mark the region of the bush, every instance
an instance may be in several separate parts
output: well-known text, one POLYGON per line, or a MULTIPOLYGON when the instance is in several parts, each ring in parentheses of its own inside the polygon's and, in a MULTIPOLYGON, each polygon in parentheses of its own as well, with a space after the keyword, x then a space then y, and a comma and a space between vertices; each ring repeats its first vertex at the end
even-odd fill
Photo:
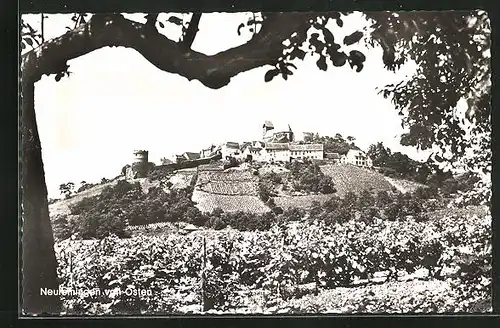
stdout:
POLYGON ((443 182, 441 189, 443 195, 448 196, 455 194, 459 189, 459 185, 458 181, 455 178, 451 177, 453 178, 449 178, 444 181, 443 182))
POLYGON ((122 235, 127 225, 140 225, 161 222, 176 222, 180 220, 185 220, 197 225, 205 225, 206 218, 195 206, 191 199, 191 188, 170 191, 166 193, 159 187, 152 187, 147 194, 143 193, 139 183, 132 184, 124 180, 120 180, 116 185, 106 187, 100 195, 85 198, 70 207, 71 214, 80 216, 75 229, 79 231, 81 236, 85 238, 99 238, 111 234, 122 235))
POLYGON ((281 176, 275 172, 273 171, 270 172, 264 176, 264 178, 269 180, 275 184, 281 184, 283 181, 281 176))
POLYGON ((365 190, 362 191, 357 202, 357 208, 360 209, 367 208, 375 205, 375 199, 370 191, 365 189, 365 190))
POLYGON ((304 217, 305 215, 305 210, 298 208, 293 207, 285 210, 284 211, 282 215, 284 217, 289 221, 298 221, 304 217))
POLYGON ((331 177, 327 176, 323 173, 318 165, 309 161, 305 161, 304 163, 294 162, 291 163, 286 166, 290 171, 290 175, 293 180, 294 189, 300 191, 317 192, 325 194, 334 193, 336 190, 331 177))
POLYGON ((121 238, 128 237, 130 236, 126 230, 127 222, 125 217, 117 213, 111 213, 109 214, 105 214, 98 216, 85 214, 78 219, 78 223, 75 227, 75 231, 81 238, 86 239, 96 238, 101 239, 113 235, 115 235, 121 238))
POLYGON ((402 209, 398 203, 390 203, 392 204, 388 204, 384 210, 384 215, 387 220, 394 221, 401 217, 402 213, 402 209))
POLYGON ((70 237, 71 236, 73 232, 72 228, 69 223, 66 215, 59 215, 61 216, 56 217, 52 223, 52 227, 55 240, 57 241, 66 239, 70 237))
POLYGON ((437 191, 435 188, 425 187, 418 187, 413 193, 414 197, 417 199, 422 200, 426 200, 434 197, 437 195, 437 191))
POLYGON ((392 200, 387 191, 380 191, 377 193, 376 200, 376 206, 380 208, 384 208, 386 205, 390 204, 392 200))
POLYGON ((332 212, 337 210, 342 204, 342 200, 340 197, 336 196, 332 196, 330 199, 323 203, 322 208, 327 212, 332 212))
POLYGON ((258 187, 258 191, 259 197, 265 204, 270 198, 271 196, 270 185, 262 181, 260 181, 258 187))

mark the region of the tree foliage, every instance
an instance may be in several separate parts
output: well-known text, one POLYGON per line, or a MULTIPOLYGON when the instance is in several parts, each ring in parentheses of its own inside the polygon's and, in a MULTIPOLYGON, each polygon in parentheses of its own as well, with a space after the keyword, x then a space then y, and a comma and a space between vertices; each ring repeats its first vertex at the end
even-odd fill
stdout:
POLYGON ((458 163, 487 175, 483 178, 484 184, 489 185, 489 174, 491 170, 491 125, 490 121, 491 109, 490 101, 491 93, 491 39, 491 29, 487 13, 481 10, 468 12, 452 11, 442 12, 421 12, 417 14, 406 12, 391 13, 383 12, 366 14, 373 21, 372 44, 380 44, 383 49, 383 62, 388 69, 395 70, 408 61, 413 61, 418 65, 415 74, 409 79, 394 85, 388 85, 380 90, 384 97, 390 98, 402 117, 402 124, 410 131, 402 136, 401 144, 434 150, 433 159, 438 162, 458 163))
POLYGON ((323 144, 325 152, 337 153, 342 154, 346 154, 351 148, 356 150, 360 148, 355 145, 355 138, 351 136, 344 138, 341 134, 337 133, 334 137, 326 136, 321 136, 318 134, 316 134, 311 138, 310 143, 318 143, 323 144))

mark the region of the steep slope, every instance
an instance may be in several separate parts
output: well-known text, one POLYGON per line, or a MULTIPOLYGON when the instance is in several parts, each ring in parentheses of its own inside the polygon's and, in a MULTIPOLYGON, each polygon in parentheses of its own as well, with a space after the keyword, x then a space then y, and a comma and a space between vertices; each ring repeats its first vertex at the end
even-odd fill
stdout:
POLYGON ((262 213, 270 210, 258 197, 258 177, 252 175, 250 171, 236 168, 224 170, 214 167, 206 168, 200 167, 198 174, 198 178, 193 193, 192 200, 197 203, 197 207, 204 212, 211 212, 217 207, 226 212, 231 212, 242 211, 254 213, 262 213))
POLYGON ((337 195, 341 197, 345 195, 347 192, 351 191, 355 193, 359 193, 366 189, 372 189, 375 191, 389 191, 393 189, 393 185, 388 181, 385 178, 382 174, 372 171, 368 169, 348 164, 346 165, 321 165, 320 168, 324 174, 331 177, 337 190, 337 195))
POLYGON ((422 187, 427 187, 424 185, 416 182, 400 179, 398 179, 387 177, 384 178, 399 191, 403 193, 412 192, 414 192, 417 188, 422 187))
POLYGON ((83 199, 87 197, 92 197, 100 194, 106 188, 117 184, 119 181, 124 179, 124 176, 120 176, 108 182, 94 186, 88 189, 81 192, 77 193, 69 199, 62 199, 54 203, 49 205, 49 209, 50 217, 52 218, 59 215, 66 214, 70 214, 70 206, 75 204, 79 202, 83 199))

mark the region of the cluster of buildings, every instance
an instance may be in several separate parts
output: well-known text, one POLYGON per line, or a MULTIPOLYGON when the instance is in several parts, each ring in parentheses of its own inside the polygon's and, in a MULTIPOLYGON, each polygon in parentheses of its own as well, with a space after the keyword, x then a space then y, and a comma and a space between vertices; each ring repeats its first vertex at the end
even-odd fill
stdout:
MULTIPOLYGON (((226 142, 220 145, 212 145, 198 152, 186 152, 180 155, 175 155, 172 160, 164 159, 163 164, 176 163, 210 157, 220 153, 223 159, 231 157, 246 161, 270 162, 289 162, 295 160, 302 160, 306 159, 317 160, 327 160, 336 163, 358 165, 356 166, 372 167, 372 160, 362 150, 356 149, 351 149, 346 154, 332 153, 325 153, 323 144, 310 142, 306 141, 296 142, 294 133, 289 125, 287 129, 275 129, 271 121, 265 121, 262 127, 262 140, 241 143, 235 142, 226 142)), ((304 133, 304 140, 308 140, 310 133, 304 133)))

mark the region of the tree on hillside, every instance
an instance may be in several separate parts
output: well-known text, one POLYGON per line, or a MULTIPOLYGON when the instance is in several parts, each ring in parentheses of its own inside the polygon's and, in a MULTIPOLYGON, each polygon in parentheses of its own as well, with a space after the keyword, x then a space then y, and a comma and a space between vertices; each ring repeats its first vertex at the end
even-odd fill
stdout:
POLYGON ((344 139, 341 135, 337 133, 335 138, 328 136, 319 136, 319 133, 313 138, 312 143, 319 143, 323 144, 325 153, 327 152, 343 154, 347 153, 351 149, 357 149, 357 147, 354 143, 344 139))
POLYGON ((61 194, 65 196, 65 198, 69 198, 73 195, 75 186, 76 185, 72 182, 66 182, 68 183, 60 184, 59 189, 61 194))
POLYGON ((348 65, 357 72, 364 68, 365 56, 359 49, 345 50, 345 46, 355 45, 364 37, 374 46, 380 46, 384 49, 382 61, 388 69, 394 70, 410 59, 418 64, 417 74, 407 82, 387 86, 381 90, 383 95, 392 99, 410 132, 401 140, 404 144, 418 146, 424 150, 438 144, 436 160, 452 161, 465 155, 465 147, 470 144, 475 145, 476 157, 467 157, 467 165, 480 167, 487 172, 490 168, 484 163, 490 163, 489 106, 490 87, 489 24, 486 13, 480 11, 466 12, 453 11, 444 13, 406 12, 395 13, 383 12, 365 15, 373 24, 373 31, 357 31, 342 39, 336 38, 327 26, 328 21, 342 27, 344 15, 338 12, 318 13, 262 13, 241 24, 239 29, 255 26, 251 39, 246 43, 213 55, 208 55, 195 51, 191 47, 197 34, 201 14, 197 13, 185 20, 173 15, 166 21, 158 21, 158 14, 146 14, 144 24, 132 21, 119 14, 74 15, 74 25, 62 36, 46 41, 35 29, 22 22, 22 48, 33 48, 22 56, 21 64, 22 78, 22 177, 23 227, 22 248, 23 256, 22 307, 27 313, 59 312, 62 304, 57 296, 48 297, 40 295, 40 287, 57 289, 56 263, 47 202, 47 192, 34 104, 35 83, 44 75, 54 75, 57 81, 69 74, 68 61, 104 47, 127 47, 135 50, 160 70, 200 82, 208 88, 217 89, 228 85, 235 75, 263 66, 270 68, 262 79, 266 82, 278 76, 288 80, 296 67, 290 60, 303 59, 308 52, 315 55, 317 68, 321 70, 348 65), (172 40, 158 32, 167 24, 182 25, 182 34, 179 41, 172 40), (468 99, 468 109, 464 116, 456 117, 455 109, 459 99, 468 99), (461 122, 473 122, 469 132, 472 137, 466 139, 461 122), (446 156, 446 150, 451 150, 452 156, 446 156))
POLYGON ((387 162, 388 163, 391 156, 391 150, 387 147, 384 146, 382 142, 378 142, 375 144, 370 145, 368 151, 367 150, 367 155, 372 159, 373 165, 378 166, 387 166, 387 162))

